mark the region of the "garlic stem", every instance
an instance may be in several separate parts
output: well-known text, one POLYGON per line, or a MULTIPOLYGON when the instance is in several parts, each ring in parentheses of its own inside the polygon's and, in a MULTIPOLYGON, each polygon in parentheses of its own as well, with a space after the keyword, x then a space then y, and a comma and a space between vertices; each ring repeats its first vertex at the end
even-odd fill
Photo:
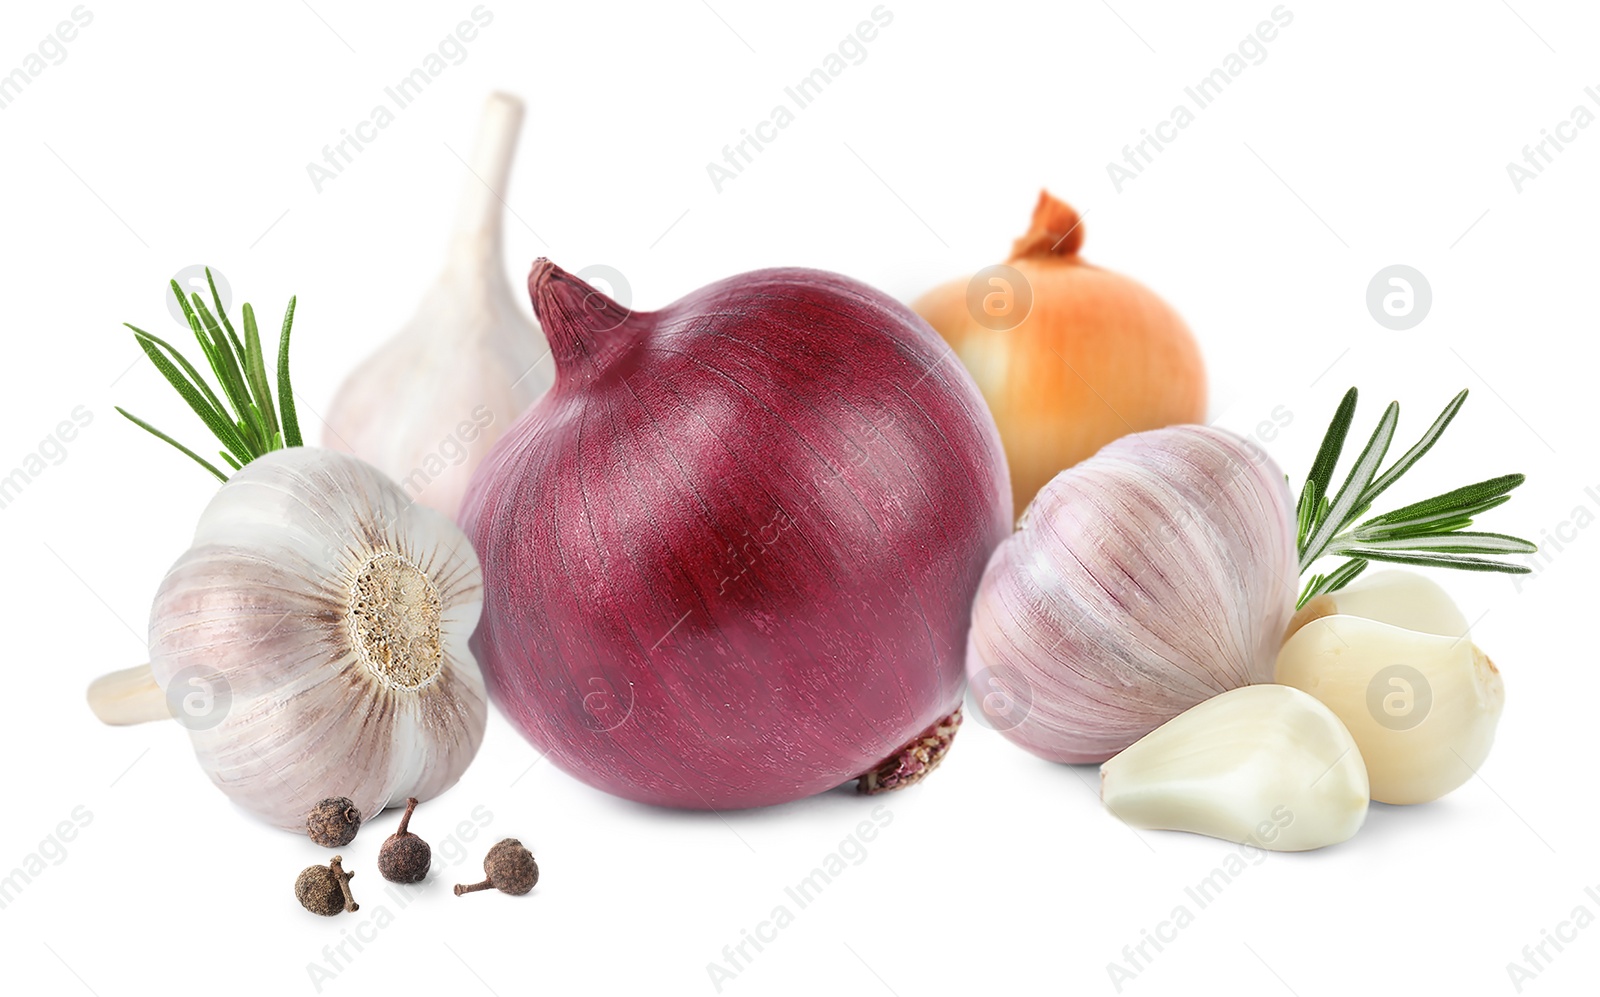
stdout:
MULTIPOLYGON (((502 257, 502 218, 506 210, 501 193, 506 189, 524 112, 523 101, 509 94, 497 92, 486 99, 469 164, 471 175, 465 179, 450 260, 491 261, 498 263, 502 257)), ((492 272, 501 276, 502 267, 496 266, 492 272)))
POLYGON ((93 712, 104 724, 117 726, 132 725, 167 719, 171 716, 163 691, 155 679, 149 663, 103 675, 93 681, 87 691, 87 700, 93 712))

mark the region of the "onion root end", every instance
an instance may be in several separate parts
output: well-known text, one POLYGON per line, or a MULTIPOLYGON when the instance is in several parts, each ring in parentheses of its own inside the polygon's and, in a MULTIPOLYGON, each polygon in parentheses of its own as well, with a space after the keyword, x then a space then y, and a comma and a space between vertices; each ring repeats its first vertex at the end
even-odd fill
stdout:
POLYGON ((902 789, 921 781, 938 766, 949 749, 962 720, 962 710, 959 706, 954 712, 938 721, 933 726, 876 766, 858 778, 857 791, 865 795, 875 795, 902 789))

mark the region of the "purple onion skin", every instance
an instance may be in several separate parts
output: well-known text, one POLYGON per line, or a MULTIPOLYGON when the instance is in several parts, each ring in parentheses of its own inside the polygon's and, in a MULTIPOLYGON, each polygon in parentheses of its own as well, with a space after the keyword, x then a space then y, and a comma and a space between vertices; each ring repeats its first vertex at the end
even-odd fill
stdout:
POLYGON ((971 377, 922 319, 886 295, 836 274, 802 269, 759 270, 710 285, 655 313, 632 312, 543 259, 528 278, 534 308, 552 345, 556 384, 500 441, 474 477, 461 518, 482 559, 487 598, 473 645, 493 699, 536 747, 588 784, 631 800, 672 807, 721 810, 784 803, 826 791, 871 769, 958 707, 971 603, 989 555, 1010 531, 1012 512, 1007 470, 997 430, 971 377))

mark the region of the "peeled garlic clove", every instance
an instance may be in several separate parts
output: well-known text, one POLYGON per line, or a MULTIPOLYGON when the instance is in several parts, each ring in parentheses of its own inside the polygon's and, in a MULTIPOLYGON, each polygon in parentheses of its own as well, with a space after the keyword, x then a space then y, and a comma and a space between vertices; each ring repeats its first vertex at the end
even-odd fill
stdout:
MULTIPOLYGON (((1277 681, 1309 692, 1340 716, 1360 747, 1367 764, 1373 800, 1394 804, 1424 803, 1439 798, 1468 781, 1487 758, 1504 704, 1504 683, 1494 663, 1465 636, 1465 625, 1454 635, 1431 633, 1353 615, 1337 614, 1314 619, 1297 630, 1284 645, 1277 660, 1277 681)), ((1389 572, 1382 589, 1392 595, 1387 611, 1392 619, 1405 618, 1404 608, 1432 598, 1430 581, 1407 572, 1389 572)), ((1436 611, 1415 616, 1419 621, 1448 622, 1436 611)))
POLYGON ((1295 533, 1285 476, 1259 447, 1224 430, 1184 425, 1127 436, 1053 479, 1031 503, 1017 532, 1003 542, 989 561, 974 606, 966 660, 981 720, 1042 758, 1069 763, 1102 762, 1179 713, 1226 690, 1268 680, 1297 591, 1295 533))
POLYGON ((1188 831, 1272 850, 1300 852, 1346 841, 1362 826, 1368 809, 1368 774, 1355 740, 1336 716, 1314 698, 1288 686, 1265 684, 1234 689, 1195 706, 1147 735, 1101 766, 1102 799, 1109 810, 1135 827, 1188 831))
POLYGON ((363 815, 374 815, 396 800, 433 798, 457 781, 483 741, 487 709, 483 680, 468 644, 483 605, 479 562, 465 535, 445 515, 412 503, 387 477, 353 457, 315 448, 293 447, 259 456, 222 485, 199 519, 193 544, 164 577, 151 610, 148 668, 113 674, 92 685, 88 696, 97 716, 116 724, 171 716, 189 730, 198 759, 215 784, 241 806, 276 825, 304 835, 308 811, 326 796, 348 797, 363 815))
POLYGON ((1425 576, 1403 570, 1386 570, 1363 576, 1345 588, 1313 598, 1294 615, 1287 629, 1285 641, 1307 623, 1318 618, 1339 614, 1361 617, 1421 632, 1458 637, 1469 630, 1467 621, 1442 587, 1425 576))
POLYGON ((523 310, 505 275, 502 253, 502 201, 523 113, 521 100, 498 92, 486 102, 446 268, 426 294, 413 319, 347 377, 328 412, 322 443, 330 449, 353 453, 393 478, 410 498, 455 517, 474 470, 505 431, 553 382, 553 368, 544 336, 523 310))

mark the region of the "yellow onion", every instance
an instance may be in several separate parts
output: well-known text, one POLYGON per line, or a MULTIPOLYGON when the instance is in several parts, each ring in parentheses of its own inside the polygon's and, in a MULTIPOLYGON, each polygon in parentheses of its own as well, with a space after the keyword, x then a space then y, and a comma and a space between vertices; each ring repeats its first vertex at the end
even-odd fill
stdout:
POLYGON ((1206 402, 1205 374, 1197 344, 1182 318, 1148 288, 1122 275, 1086 263, 1077 255, 1085 233, 1076 211, 1042 190, 1028 233, 1016 241, 1009 261, 937 288, 912 305, 952 347, 974 377, 998 424, 1011 473, 1015 509, 1022 510, 1056 473, 1088 457, 1123 434, 1204 421, 1206 402))

